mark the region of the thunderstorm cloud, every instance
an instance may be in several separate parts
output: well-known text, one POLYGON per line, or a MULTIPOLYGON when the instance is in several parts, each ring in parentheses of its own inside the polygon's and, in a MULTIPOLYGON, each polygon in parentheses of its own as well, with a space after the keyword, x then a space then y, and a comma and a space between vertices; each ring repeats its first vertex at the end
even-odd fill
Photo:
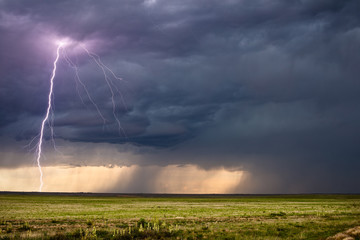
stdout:
MULTIPOLYGON (((123 79, 117 81, 116 112, 124 132, 118 133, 112 111, 110 94, 101 71, 82 50, 71 46, 65 51, 78 67, 80 77, 86 85, 90 94, 107 120, 105 124, 81 87, 76 81, 74 69, 61 57, 54 88, 54 122, 55 140, 64 156, 56 153, 46 132, 46 165, 66 164, 73 166, 158 166, 191 165, 207 170, 224 168, 230 171, 244 170, 251 176, 234 192, 360 192, 360 179, 358 175, 360 167, 360 2, 356 0, 221 0, 184 0, 78 1, 0 0, 0 167, 9 169, 33 164, 30 140, 36 138, 46 109, 52 63, 56 53, 55 39, 65 38, 84 44, 101 57, 102 61, 123 79)), ((158 173, 154 169, 147 173, 139 170, 136 178, 143 181, 158 173)))

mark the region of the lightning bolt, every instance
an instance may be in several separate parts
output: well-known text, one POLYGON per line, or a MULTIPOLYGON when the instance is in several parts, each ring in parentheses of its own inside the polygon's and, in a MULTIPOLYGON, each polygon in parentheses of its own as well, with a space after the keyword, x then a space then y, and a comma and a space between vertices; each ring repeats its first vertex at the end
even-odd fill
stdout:
POLYGON ((42 151, 42 147, 44 132, 45 123, 48 122, 49 118, 50 111, 52 107, 53 87, 54 83, 54 79, 56 75, 57 63, 59 59, 60 55, 60 49, 63 47, 64 43, 59 43, 58 47, 57 48, 56 56, 55 60, 53 64, 53 69, 52 74, 50 80, 50 88, 48 98, 48 105, 47 109, 46 114, 42 122, 41 127, 39 139, 37 146, 37 156, 36 160, 40 174, 40 183, 39 192, 43 191, 42 190, 43 184, 43 173, 40 160, 41 159, 42 151))
POLYGON ((112 109, 113 111, 112 112, 118 126, 118 130, 120 135, 124 134, 123 135, 127 138, 127 135, 124 129, 122 128, 121 123, 119 119, 116 114, 116 110, 115 95, 113 88, 114 87, 117 91, 119 94, 124 105, 125 107, 126 105, 121 92, 109 77, 106 71, 110 72, 113 77, 117 80, 122 80, 122 78, 116 76, 114 72, 104 64, 102 62, 99 56, 96 54, 90 51, 82 45, 80 45, 86 52, 90 58, 92 58, 94 61, 102 71, 104 76, 104 79, 108 86, 109 90, 111 94, 112 109))
POLYGON ((63 55, 65 59, 68 63, 70 67, 74 69, 75 73, 75 82, 77 86, 78 96, 79 94, 80 99, 85 106, 85 103, 82 97, 78 88, 78 82, 83 88, 88 98, 97 111, 98 115, 100 116, 103 121, 103 125, 105 126, 106 120, 105 118, 101 112, 98 106, 93 99, 90 94, 85 84, 81 79, 79 75, 79 71, 77 66, 76 65, 69 57, 64 48, 64 53, 63 55))
MULTIPOLYGON (((78 67, 70 58, 67 54, 64 45, 69 43, 62 41, 63 42, 58 42, 56 53, 56 57, 53 63, 53 68, 50 80, 50 88, 48 96, 48 104, 47 108, 46 113, 42 121, 41 126, 40 133, 35 137, 31 141, 28 146, 31 147, 32 143, 35 139, 39 138, 37 145, 35 145, 36 149, 36 161, 40 174, 40 183, 39 192, 41 192, 44 184, 43 179, 43 173, 41 165, 42 149, 44 135, 44 131, 46 123, 47 123, 50 129, 50 136, 56 151, 59 152, 55 146, 53 125, 54 117, 54 112, 53 108, 54 96, 53 91, 54 83, 55 75, 56 77, 57 64, 60 57, 60 51, 62 48, 62 55, 65 60, 74 71, 75 73, 75 81, 80 99, 84 105, 85 103, 79 91, 78 84, 83 88, 85 92, 87 97, 92 104, 95 108, 98 114, 103 121, 104 128, 107 121, 101 111, 99 107, 91 96, 85 84, 81 79, 79 75, 79 71, 78 67)), ((101 69, 103 73, 104 79, 107 85, 111 95, 112 110, 113 116, 117 124, 119 133, 123 135, 127 138, 126 133, 122 127, 119 119, 117 116, 117 108, 115 98, 116 92, 117 92, 126 110, 127 110, 126 104, 124 100, 123 96, 120 90, 114 82, 117 80, 124 81, 123 79, 115 75, 115 73, 101 61, 100 56, 90 51, 82 45, 80 45, 87 54, 97 65, 101 69)))

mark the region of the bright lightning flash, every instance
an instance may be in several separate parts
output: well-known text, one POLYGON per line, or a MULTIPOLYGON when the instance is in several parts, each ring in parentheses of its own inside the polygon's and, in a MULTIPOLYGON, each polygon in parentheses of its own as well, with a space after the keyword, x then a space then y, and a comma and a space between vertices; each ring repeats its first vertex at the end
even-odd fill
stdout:
MULTIPOLYGON (((42 155, 42 148, 44 133, 45 124, 48 123, 51 131, 51 137, 54 142, 54 133, 52 124, 53 118, 53 113, 52 109, 53 99, 54 94, 53 93, 54 79, 56 75, 57 65, 58 61, 60 57, 60 51, 62 48, 62 54, 64 58, 75 71, 75 81, 80 83, 84 89, 87 97, 96 109, 103 122, 105 127, 106 120, 99 108, 90 94, 84 82, 80 79, 79 74, 78 68, 72 60, 68 56, 65 49, 65 45, 76 45, 80 44, 69 39, 65 39, 56 41, 57 46, 56 57, 53 63, 53 67, 52 74, 50 80, 50 88, 48 98, 48 104, 46 114, 42 121, 38 144, 36 146, 37 149, 36 152, 37 157, 36 160, 40 174, 40 185, 39 190, 41 193, 44 182, 43 181, 43 174, 40 160, 42 155)), ((123 81, 121 77, 116 76, 114 72, 102 62, 99 56, 94 53, 89 51, 85 46, 81 45, 81 47, 87 54, 97 65, 101 70, 103 74, 106 83, 111 94, 111 99, 113 116, 117 124, 119 133, 121 135, 123 135, 127 138, 126 134, 120 123, 120 121, 116 113, 117 105, 116 107, 115 95, 117 92, 120 97, 122 102, 126 109, 126 105, 120 90, 112 80, 119 80, 123 81)), ((79 96, 83 103, 84 103, 80 94, 78 91, 79 96)), ((55 151, 56 149, 55 145, 54 143, 55 151)))
POLYGON ((60 54, 60 50, 65 44, 65 42, 61 41, 58 44, 56 58, 53 64, 53 69, 52 74, 50 80, 50 88, 48 98, 48 105, 47 109, 46 114, 42 122, 41 127, 38 145, 37 146, 37 159, 36 159, 40 174, 40 183, 39 192, 43 191, 42 190, 43 184, 43 174, 41 165, 40 160, 42 153, 42 147, 44 131, 45 123, 48 121, 50 112, 52 106, 53 86, 54 79, 56 75, 57 63, 59 59, 60 54))

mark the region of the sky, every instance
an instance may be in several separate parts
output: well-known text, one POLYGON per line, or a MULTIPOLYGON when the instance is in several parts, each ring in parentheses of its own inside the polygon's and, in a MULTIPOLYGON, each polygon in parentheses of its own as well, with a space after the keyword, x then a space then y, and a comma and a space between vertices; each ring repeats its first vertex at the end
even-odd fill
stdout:
POLYGON ((35 149, 42 120, 46 112, 50 80, 58 42, 64 39, 70 43, 61 50, 54 81, 53 118, 55 149, 48 125, 46 125, 41 163, 44 171, 44 191, 147 192, 186 193, 360 193, 360 141, 360 2, 356 0, 196 0, 130 0, 80 1, 0 0, 0 191, 36 191, 39 183, 39 172, 36 165, 35 149), (122 79, 112 79, 116 105, 114 118, 110 92, 101 70, 84 50, 81 45, 98 55, 103 63, 122 79), (74 64, 86 89, 77 81, 74 64), (123 131, 118 131, 116 117, 120 121, 123 131), (73 62, 73 66, 66 61, 65 55, 73 62), (96 106, 105 119, 105 123, 97 111, 96 106))

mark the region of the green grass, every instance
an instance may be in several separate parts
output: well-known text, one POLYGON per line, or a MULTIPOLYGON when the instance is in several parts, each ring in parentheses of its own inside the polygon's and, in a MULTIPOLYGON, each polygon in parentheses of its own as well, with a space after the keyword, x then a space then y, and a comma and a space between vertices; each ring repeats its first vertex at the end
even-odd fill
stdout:
POLYGON ((36 194, 31 195, 0 194, 0 239, 151 239, 275 239, 322 239, 352 227, 360 225, 360 195, 295 195, 259 196, 183 197, 144 197, 128 196, 118 197, 86 195, 81 196, 40 195, 36 194))

